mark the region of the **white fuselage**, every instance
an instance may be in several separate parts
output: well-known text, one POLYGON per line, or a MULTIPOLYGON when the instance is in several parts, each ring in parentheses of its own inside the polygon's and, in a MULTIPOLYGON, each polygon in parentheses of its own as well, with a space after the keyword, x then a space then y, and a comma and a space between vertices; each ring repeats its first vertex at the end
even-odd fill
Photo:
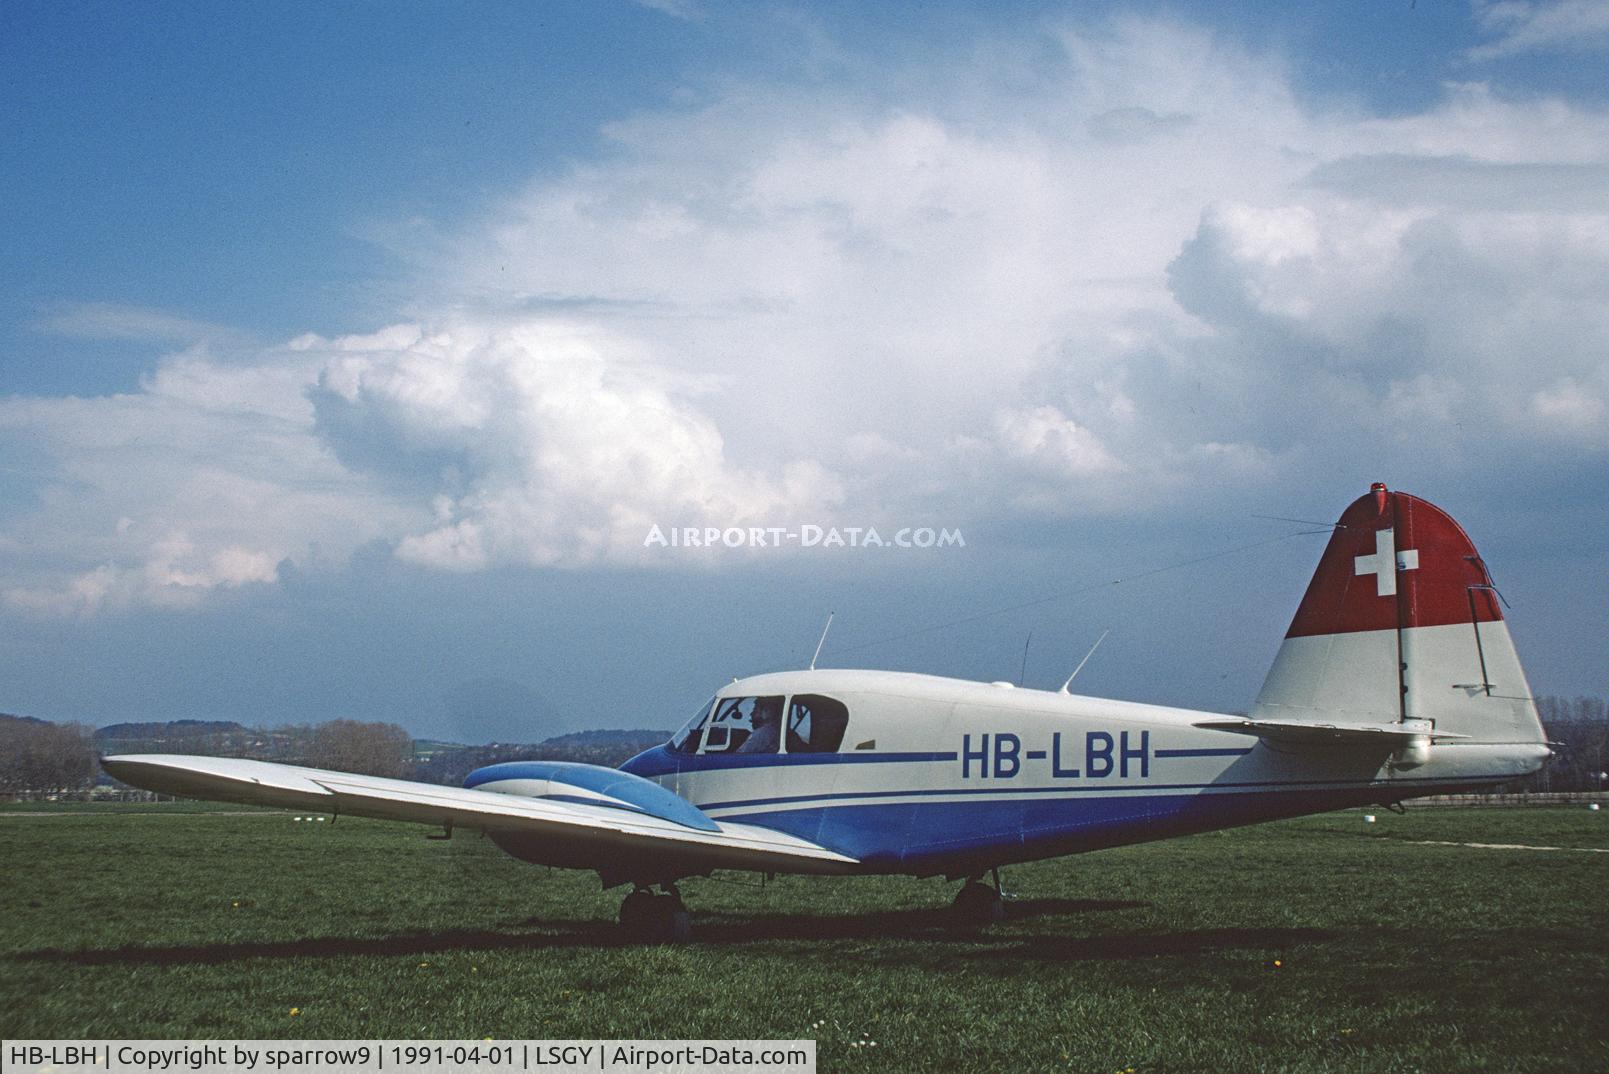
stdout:
POLYGON ((728 754, 656 748, 628 761, 623 769, 654 780, 718 820, 770 827, 855 857, 871 871, 965 874, 984 867, 1336 808, 1496 784, 1536 770, 1549 754, 1541 744, 1436 743, 1425 762, 1408 769, 1394 762, 1389 749, 1283 750, 1255 737, 1193 726, 1217 714, 905 673, 816 669, 763 675, 733 682, 716 698, 826 696, 844 703, 849 715, 842 743, 834 753, 789 753, 785 741, 773 752, 728 754))

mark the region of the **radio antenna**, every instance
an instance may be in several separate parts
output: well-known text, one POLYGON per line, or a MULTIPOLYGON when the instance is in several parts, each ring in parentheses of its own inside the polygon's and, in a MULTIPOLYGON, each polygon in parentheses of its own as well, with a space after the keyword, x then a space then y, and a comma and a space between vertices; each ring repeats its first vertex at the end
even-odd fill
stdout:
POLYGON ((829 615, 809 665, 808 670, 815 670, 817 661, 831 626, 833 619, 835 613, 830 611, 829 615))
POLYGON ((1109 633, 1109 629, 1104 631, 1077 666, 1060 689, 1060 693, 1068 695, 1070 685, 1109 633))

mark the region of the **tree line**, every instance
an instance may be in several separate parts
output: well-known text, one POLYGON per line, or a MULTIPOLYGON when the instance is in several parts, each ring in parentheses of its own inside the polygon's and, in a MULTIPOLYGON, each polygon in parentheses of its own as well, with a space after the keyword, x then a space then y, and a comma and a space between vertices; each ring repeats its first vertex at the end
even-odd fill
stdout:
POLYGON ((506 760, 563 760, 611 766, 670 737, 668 731, 583 731, 525 744, 501 743, 481 746, 417 742, 399 724, 338 719, 319 724, 297 724, 269 728, 249 727, 230 721, 183 720, 154 723, 124 723, 96 729, 77 723, 61 724, 0 713, 0 796, 78 794, 99 783, 114 783, 97 766, 97 756, 124 753, 166 753, 241 758, 458 786, 473 769, 506 760))
POLYGON ((0 714, 0 793, 12 795, 29 792, 70 792, 88 787, 94 780, 98 771, 92 740, 92 728, 76 723, 61 724, 0 714))
POLYGON ((177 721, 170 723, 117 725, 97 731, 77 722, 61 724, 0 713, 0 794, 77 794, 100 782, 110 782, 95 763, 101 754, 166 752, 257 759, 395 778, 410 777, 414 760, 413 738, 405 729, 393 723, 334 720, 322 724, 256 729, 226 722, 177 721))

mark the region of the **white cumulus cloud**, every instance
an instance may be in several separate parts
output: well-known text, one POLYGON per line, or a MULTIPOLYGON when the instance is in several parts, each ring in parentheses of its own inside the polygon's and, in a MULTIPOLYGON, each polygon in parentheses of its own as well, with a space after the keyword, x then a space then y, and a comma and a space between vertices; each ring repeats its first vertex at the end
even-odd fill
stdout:
MULTIPOLYGON (((1000 64, 999 56, 1038 55, 1001 40, 901 94, 860 92, 852 68, 830 86, 726 82, 609 126, 607 153, 534 178, 445 239, 401 247, 427 300, 370 333, 256 349, 213 341, 164 359, 137 392, 100 399, 0 399, 0 441, 31 448, 29 495, 0 522, 11 603, 82 610, 141 603, 182 604, 226 588, 270 584, 290 564, 337 564, 370 542, 413 564, 460 571, 507 563, 565 568, 638 561, 649 525, 784 525, 847 513, 855 524, 937 516, 953 527, 976 519, 1171 509, 1220 485, 1256 486, 1269 500, 1333 474, 1433 459, 1444 472, 1475 475, 1532 454, 1586 469, 1601 466, 1609 385, 1609 114, 1592 104, 1508 94, 1493 83, 1450 85, 1435 105, 1410 115, 1372 116, 1355 103, 1304 103, 1282 59, 1177 21, 1122 19, 1037 35, 1057 62, 1000 64)), ((1552 7, 1483 14, 1512 37, 1552 7)))
POLYGON ((792 459, 774 475, 736 465, 726 454, 722 433, 684 385, 648 360, 629 343, 600 330, 550 320, 493 326, 461 321, 431 332, 411 328, 358 349, 338 340, 312 391, 319 433, 353 469, 389 472, 430 491, 435 524, 400 540, 399 556, 437 567, 472 569, 499 562, 573 565, 632 557, 652 524, 754 525, 797 510, 828 507, 839 495, 833 475, 810 459, 792 459))

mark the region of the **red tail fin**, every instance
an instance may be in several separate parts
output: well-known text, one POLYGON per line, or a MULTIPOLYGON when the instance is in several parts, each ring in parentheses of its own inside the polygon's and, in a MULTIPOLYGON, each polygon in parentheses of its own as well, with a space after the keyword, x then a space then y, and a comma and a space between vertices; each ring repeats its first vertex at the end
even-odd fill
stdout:
POLYGON ((1391 492, 1378 482, 1369 493, 1352 503, 1342 515, 1286 636, 1291 637, 1500 621, 1503 617, 1486 569, 1465 531, 1446 513, 1426 501, 1401 492, 1391 492))
POLYGON ((1417 723, 1476 742, 1535 743, 1543 740, 1532 699, 1485 566, 1463 529, 1443 511, 1424 500, 1377 485, 1343 512, 1251 713, 1259 719, 1320 723, 1417 723))

